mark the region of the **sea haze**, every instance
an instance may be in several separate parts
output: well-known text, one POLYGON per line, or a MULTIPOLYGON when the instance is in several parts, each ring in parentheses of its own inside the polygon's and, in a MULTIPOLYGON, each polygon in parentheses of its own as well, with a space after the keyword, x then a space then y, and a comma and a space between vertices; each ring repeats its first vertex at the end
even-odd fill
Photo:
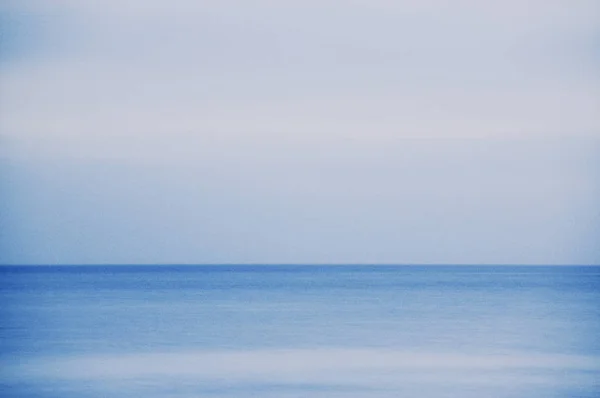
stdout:
POLYGON ((600 267, 434 266, 85 266, 41 267, 0 267, 1 308, 0 351, 1 358, 0 395, 4 397, 52 397, 75 398, 144 396, 181 398, 212 397, 340 397, 585 398, 600 397, 600 267))

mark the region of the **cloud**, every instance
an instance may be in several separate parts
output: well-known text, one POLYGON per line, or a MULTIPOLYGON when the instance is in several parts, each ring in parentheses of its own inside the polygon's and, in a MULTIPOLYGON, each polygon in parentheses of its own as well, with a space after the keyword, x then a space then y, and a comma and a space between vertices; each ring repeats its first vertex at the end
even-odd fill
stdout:
POLYGON ((512 1, 485 3, 463 0, 450 3, 437 0, 414 2, 343 0, 280 2, 263 0, 233 1, 121 1, 28 0, 6 2, 1 11, 22 26, 11 45, 19 50, 1 62, 0 137, 11 146, 0 155, 15 164, 14 221, 20 231, 11 238, 24 261, 91 262, 242 262, 246 261, 301 262, 580 262, 597 261, 597 249, 591 249, 598 193, 592 158, 597 159, 597 141, 600 136, 600 86, 597 73, 598 4, 594 1, 512 1), (95 241, 113 245, 112 258, 95 241), (114 239, 113 227, 123 231, 123 239, 114 239), (174 232, 169 239, 156 225, 174 232), (81 229, 90 231, 86 241, 81 241, 81 229), (34 220, 46 222, 41 233, 34 220))
POLYGON ((536 1, 484 5, 463 0, 450 7, 439 1, 416 3, 340 1, 275 3, 270 1, 176 2, 103 1, 86 3, 65 0, 50 3, 29 1, 20 6, 21 12, 52 15, 55 21, 44 21, 56 54, 3 66, 3 114, 0 131, 32 147, 47 151, 69 146, 73 152, 106 153, 118 150, 119 144, 143 137, 147 146, 161 148, 173 133, 186 133, 194 145, 210 145, 211 136, 227 136, 230 141, 293 140, 298 134, 317 140, 324 136, 372 139, 395 137, 599 136, 600 122, 596 114, 600 89, 594 72, 597 62, 591 55, 596 23, 594 2, 536 1), (108 144, 97 147, 98 139, 108 144))
POLYGON ((3 253, 4 263, 373 263, 442 263, 579 264, 597 263, 598 195, 598 150, 585 141, 575 144, 567 140, 530 141, 416 140, 367 146, 354 142, 337 144, 337 151, 330 152, 329 144, 282 148, 281 143, 261 142, 248 151, 244 145, 220 144, 221 150, 213 153, 214 148, 187 148, 182 143, 171 153, 157 154, 146 160, 130 146, 130 157, 122 160, 83 159, 12 162, 10 194, 16 198, 9 210, 13 224, 10 235, 11 250, 3 253))

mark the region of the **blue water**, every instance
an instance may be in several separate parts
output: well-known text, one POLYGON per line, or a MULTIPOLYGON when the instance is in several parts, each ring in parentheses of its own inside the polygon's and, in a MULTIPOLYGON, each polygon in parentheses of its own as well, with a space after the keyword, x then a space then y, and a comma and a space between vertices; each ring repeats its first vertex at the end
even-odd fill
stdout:
POLYGON ((600 397, 600 267, 529 267, 237 266, 183 267, 0 267, 0 359, 0 397, 59 397, 63 398, 114 397, 376 397, 469 397, 585 398, 600 397))

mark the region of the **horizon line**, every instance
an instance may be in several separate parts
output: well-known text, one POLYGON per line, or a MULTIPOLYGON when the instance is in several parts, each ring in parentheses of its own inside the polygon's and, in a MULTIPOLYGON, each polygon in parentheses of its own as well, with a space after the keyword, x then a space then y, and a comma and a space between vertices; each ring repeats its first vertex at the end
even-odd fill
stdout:
POLYGON ((276 266, 287 267, 345 267, 362 266, 385 267, 449 267, 453 266, 476 267, 583 267, 600 267, 600 264, 559 264, 537 263, 526 263, 522 264, 518 263, 56 263, 25 263, 23 264, 0 264, 0 268, 5 267, 222 267, 272 267, 276 266))

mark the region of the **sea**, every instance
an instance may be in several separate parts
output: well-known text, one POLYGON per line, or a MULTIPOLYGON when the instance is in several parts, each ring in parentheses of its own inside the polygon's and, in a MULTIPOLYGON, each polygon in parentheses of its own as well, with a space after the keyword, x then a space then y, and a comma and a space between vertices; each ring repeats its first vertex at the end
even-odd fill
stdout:
POLYGON ((333 397, 414 398, 600 398, 600 266, 318 266, 314 265, 166 266, 0 266, 0 396, 6 398, 131 398, 194 398, 198 397, 249 398, 333 397))

